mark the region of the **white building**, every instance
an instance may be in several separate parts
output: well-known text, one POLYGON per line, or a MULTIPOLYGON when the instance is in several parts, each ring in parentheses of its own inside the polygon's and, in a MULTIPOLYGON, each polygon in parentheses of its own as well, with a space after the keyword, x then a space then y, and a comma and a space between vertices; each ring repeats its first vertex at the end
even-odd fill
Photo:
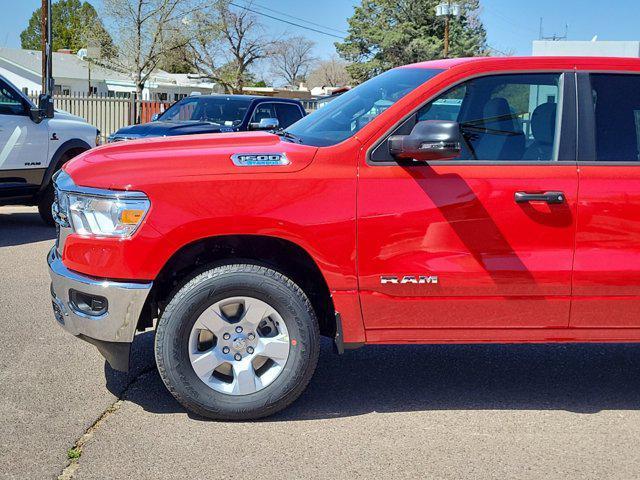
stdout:
POLYGON ((640 58, 640 41, 599 41, 595 37, 593 41, 534 41, 532 51, 533 56, 562 56, 615 57, 625 57, 640 58))
MULTIPOLYGON (((53 74, 55 81, 55 94, 70 95, 85 95, 89 93, 115 97, 127 97, 136 90, 131 77, 111 69, 99 66, 72 53, 54 52, 52 62, 53 74)), ((26 93, 35 94, 41 93, 41 52, 37 51, 0 47, 0 74, 26 93)), ((154 73, 146 83, 142 98, 173 102, 194 92, 211 93, 215 90, 215 84, 185 75, 159 71, 154 73)))

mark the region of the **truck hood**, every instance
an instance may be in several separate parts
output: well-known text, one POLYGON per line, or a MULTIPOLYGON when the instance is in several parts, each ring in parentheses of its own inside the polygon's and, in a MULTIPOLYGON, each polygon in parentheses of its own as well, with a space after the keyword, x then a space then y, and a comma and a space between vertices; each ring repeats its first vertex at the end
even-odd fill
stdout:
POLYGON ((193 134, 231 132, 238 130, 232 126, 221 125, 216 123, 200 121, 187 122, 159 121, 125 127, 123 127, 113 134, 113 137, 137 138, 143 138, 163 136, 188 135, 193 134))
POLYGON ((180 136, 112 143, 85 152, 66 164, 64 168, 77 185, 120 190, 144 190, 145 185, 166 183, 178 178, 217 175, 226 175, 290 173, 304 169, 312 162, 318 148, 285 141, 275 134, 263 132, 238 132, 230 133, 180 136), (283 165, 237 166, 231 158, 234 154, 259 155, 286 155, 289 164, 283 165))
POLYGON ((86 120, 81 117, 71 114, 70 113, 63 110, 61 110, 55 109, 54 114, 54 118, 58 120, 74 121, 83 123, 88 124, 86 120))

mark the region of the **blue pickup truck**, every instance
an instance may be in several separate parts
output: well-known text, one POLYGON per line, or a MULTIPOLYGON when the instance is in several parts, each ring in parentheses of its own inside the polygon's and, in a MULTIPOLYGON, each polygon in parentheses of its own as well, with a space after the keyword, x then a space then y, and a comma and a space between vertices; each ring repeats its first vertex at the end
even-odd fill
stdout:
POLYGON ((306 115, 305 109, 300 101, 292 99, 239 95, 199 95, 187 97, 177 102, 149 123, 124 127, 109 136, 108 141, 111 142, 152 137, 257 130, 272 130, 280 128, 286 128, 306 115))

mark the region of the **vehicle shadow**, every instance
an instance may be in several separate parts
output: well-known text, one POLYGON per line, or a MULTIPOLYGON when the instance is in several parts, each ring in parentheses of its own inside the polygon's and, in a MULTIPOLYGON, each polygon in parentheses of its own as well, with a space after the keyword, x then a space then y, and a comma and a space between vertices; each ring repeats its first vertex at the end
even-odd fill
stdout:
MULTIPOLYGON (((384 413, 435 410, 561 410, 584 413, 615 409, 627 410, 640 408, 640 346, 630 344, 522 345, 454 345, 370 346, 338 356, 333 353, 331 343, 323 339, 321 355, 317 370, 309 386, 297 402, 278 414, 264 420, 273 422, 320 419, 356 416, 374 412, 384 413)), ((186 412, 166 390, 153 365, 152 332, 138 336, 134 345, 134 357, 147 365, 147 373, 134 382, 124 395, 125 399, 141 406, 147 411, 160 414, 186 412)), ((127 374, 116 372, 106 365, 105 372, 108 388, 113 391, 116 386, 126 384, 127 374)), ((189 414, 194 420, 202 418, 189 414)))
POLYGON ((7 213, 5 209, 0 209, 0 247, 15 246, 55 239, 56 233, 55 228, 45 225, 37 212, 11 212, 7 213))

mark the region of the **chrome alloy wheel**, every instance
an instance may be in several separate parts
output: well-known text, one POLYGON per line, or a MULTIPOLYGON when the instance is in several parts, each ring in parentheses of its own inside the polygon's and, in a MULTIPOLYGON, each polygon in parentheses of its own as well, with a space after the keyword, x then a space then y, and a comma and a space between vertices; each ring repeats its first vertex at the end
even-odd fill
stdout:
POLYGON ((273 382, 283 370, 289 356, 290 344, 288 331, 284 321, 277 311, 265 302, 255 298, 242 296, 227 298, 212 305, 205 310, 194 323, 189 338, 189 356, 192 367, 197 375, 207 386, 219 392, 231 395, 246 395, 260 391, 273 382))

